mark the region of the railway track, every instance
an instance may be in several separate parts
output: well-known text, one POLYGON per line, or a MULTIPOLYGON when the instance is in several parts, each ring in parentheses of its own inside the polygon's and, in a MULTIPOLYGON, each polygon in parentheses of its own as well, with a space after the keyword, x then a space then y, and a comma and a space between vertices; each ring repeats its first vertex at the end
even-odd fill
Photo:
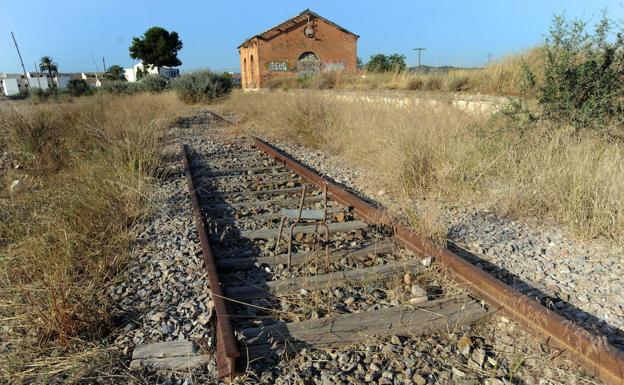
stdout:
MULTIPOLYGON (((482 321, 494 312, 502 311, 526 328, 548 338, 549 343, 566 350, 571 357, 607 384, 623 384, 624 367, 622 354, 600 339, 567 321, 537 302, 475 267, 454 254, 421 239, 386 213, 322 177, 271 145, 257 138, 225 142, 220 148, 206 153, 182 143, 181 148, 193 211, 216 311, 216 358, 219 377, 235 377, 260 360, 276 361, 284 354, 295 354, 302 349, 335 348, 356 344, 373 337, 409 337, 454 329, 482 321), (434 279, 438 266, 450 272, 458 284, 448 287, 434 279), (294 227, 291 238, 288 225, 281 230, 280 222, 293 223, 302 211, 311 217, 294 227)), ((228 122, 214 114, 215 119, 228 122)))

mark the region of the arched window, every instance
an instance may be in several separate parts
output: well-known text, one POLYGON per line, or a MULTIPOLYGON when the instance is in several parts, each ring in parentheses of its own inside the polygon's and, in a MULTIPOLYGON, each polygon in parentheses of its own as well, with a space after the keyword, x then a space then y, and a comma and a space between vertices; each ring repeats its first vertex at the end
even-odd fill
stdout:
POLYGON ((248 83, 249 70, 247 66, 247 60, 245 57, 243 60, 243 73, 241 77, 241 81, 243 82, 243 87, 245 87, 248 83))
POLYGON ((254 58, 252 54, 250 57, 250 84, 252 88, 256 88, 255 82, 254 69, 254 58))
POLYGON ((306 60, 318 60, 318 59, 317 55, 313 52, 308 51, 301 54, 298 59, 299 61, 306 60))
POLYGON ((317 55, 313 52, 303 52, 299 57, 297 66, 299 74, 314 74, 320 72, 320 60, 317 55))

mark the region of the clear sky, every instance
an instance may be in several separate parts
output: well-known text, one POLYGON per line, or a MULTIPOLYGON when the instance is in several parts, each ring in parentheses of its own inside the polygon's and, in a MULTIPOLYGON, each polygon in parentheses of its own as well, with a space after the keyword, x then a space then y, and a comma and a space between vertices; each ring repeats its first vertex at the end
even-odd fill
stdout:
POLYGON ((91 71, 101 67, 103 55, 107 65, 118 64, 126 67, 134 64, 127 52, 133 36, 139 36, 150 26, 159 26, 178 32, 184 45, 179 55, 183 71, 200 68, 239 71, 237 47, 242 41, 275 25, 308 8, 359 35, 358 54, 365 62, 373 53, 399 53, 407 56, 409 65, 415 65, 417 55, 411 48, 427 47, 422 57, 422 64, 436 65, 477 66, 510 53, 518 52, 542 43, 554 14, 564 13, 568 17, 596 21, 604 8, 608 9, 612 18, 624 18, 624 0, 534 0, 408 1, 354 0, 290 1, 140 0, 0 0, 0 72, 18 72, 22 70, 9 32, 15 33, 28 71, 42 55, 49 55, 58 63, 60 72, 91 71))

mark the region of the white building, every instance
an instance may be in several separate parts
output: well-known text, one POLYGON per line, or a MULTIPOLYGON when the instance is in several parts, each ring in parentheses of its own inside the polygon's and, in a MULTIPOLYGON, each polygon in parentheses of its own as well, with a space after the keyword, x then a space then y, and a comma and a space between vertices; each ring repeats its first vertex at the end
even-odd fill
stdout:
POLYGON ((147 72, 147 74, 160 75, 169 78, 173 78, 178 77, 180 73, 179 69, 171 67, 161 66, 163 67, 144 67, 142 63, 137 63, 131 68, 125 68, 124 70, 127 81, 131 82, 135 82, 139 80, 136 75, 139 69, 143 72, 147 72))
POLYGON ((18 95, 23 92, 27 92, 29 88, 27 78, 24 74, 16 73, 0 73, 0 82, 3 93, 7 96, 11 96, 18 95))
POLYGON ((33 72, 27 72, 26 75, 19 73, 0 73, 0 87, 5 96, 13 96, 28 92, 29 88, 36 89, 46 90, 53 87, 55 84, 60 90, 67 88, 68 81, 72 78, 67 74, 56 74, 51 77, 47 73, 33 72))

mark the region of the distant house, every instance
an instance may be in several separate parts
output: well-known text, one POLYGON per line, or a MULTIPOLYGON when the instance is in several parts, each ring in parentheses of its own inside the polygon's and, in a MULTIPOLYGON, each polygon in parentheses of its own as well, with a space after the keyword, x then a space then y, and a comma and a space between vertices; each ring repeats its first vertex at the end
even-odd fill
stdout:
POLYGON ((171 67, 164 66, 160 67, 154 66, 150 67, 146 67, 141 63, 137 63, 131 68, 125 68, 124 70, 126 79, 130 82, 134 82, 138 81, 137 74, 139 70, 144 73, 155 75, 159 75, 163 76, 167 78, 173 78, 178 77, 180 73, 179 69, 171 67))
POLYGON ((68 83, 71 78, 71 74, 54 74, 51 78, 48 73, 36 72, 27 72, 26 75, 19 73, 0 73, 0 87, 5 96, 15 96, 29 91, 29 89, 35 90, 36 89, 46 90, 56 86, 61 90, 66 88, 68 83))
POLYGON ((229 76, 231 80, 233 85, 236 87, 241 87, 242 82, 241 80, 242 78, 240 73, 232 72, 228 72, 228 76, 229 76))

